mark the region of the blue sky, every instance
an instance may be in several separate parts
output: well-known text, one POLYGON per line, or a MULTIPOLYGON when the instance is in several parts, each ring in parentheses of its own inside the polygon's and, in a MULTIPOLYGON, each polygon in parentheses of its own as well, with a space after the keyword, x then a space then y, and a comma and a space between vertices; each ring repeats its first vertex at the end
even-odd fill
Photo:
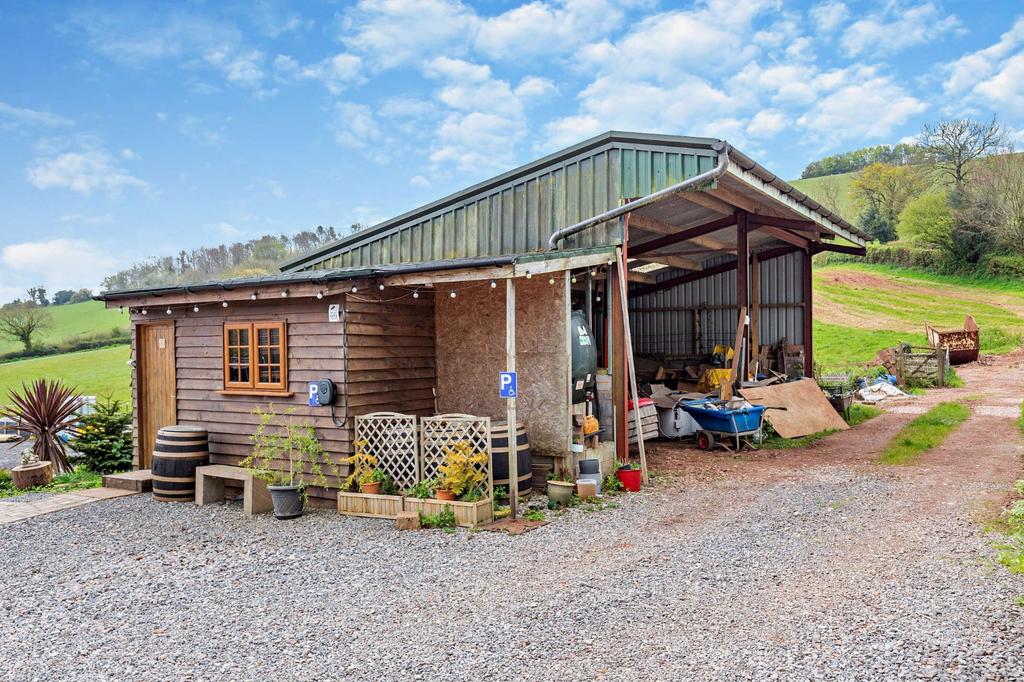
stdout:
POLYGON ((724 137, 779 174, 795 178, 808 161, 832 152, 904 139, 917 133, 924 122, 950 116, 999 116, 1022 142, 1024 138, 1024 4, 1007 1, 708 0, 680 3, 639 0, 537 0, 529 2, 434 0, 364 0, 353 3, 290 3, 255 0, 213 3, 3 3, 0 17, 0 302, 41 281, 51 289, 98 285, 104 274, 134 261, 187 248, 324 225, 370 224, 610 128, 724 137))

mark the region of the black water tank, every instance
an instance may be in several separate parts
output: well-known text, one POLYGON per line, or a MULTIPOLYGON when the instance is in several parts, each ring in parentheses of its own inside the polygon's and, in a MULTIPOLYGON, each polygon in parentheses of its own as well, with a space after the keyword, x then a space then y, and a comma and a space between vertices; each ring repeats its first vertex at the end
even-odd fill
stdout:
POLYGON ((597 353, 594 335, 581 311, 573 311, 570 320, 572 344, 572 361, 573 403, 584 402, 586 391, 593 390, 596 385, 597 353))

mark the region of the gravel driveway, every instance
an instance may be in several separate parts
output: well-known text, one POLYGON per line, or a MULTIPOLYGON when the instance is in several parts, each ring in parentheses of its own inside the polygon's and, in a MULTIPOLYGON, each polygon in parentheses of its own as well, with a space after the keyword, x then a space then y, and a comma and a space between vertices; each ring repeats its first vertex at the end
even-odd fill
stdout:
POLYGON ((107 679, 485 679, 497 677, 560 679, 809 678, 950 677, 964 679, 1024 677, 1024 622, 1015 600, 1024 582, 991 564, 991 548, 957 505, 931 518, 914 515, 910 483, 843 469, 823 468, 754 490, 730 478, 707 484, 679 479, 626 498, 621 509, 572 514, 518 539, 490 533, 395 532, 388 524, 318 512, 295 522, 246 521, 238 509, 163 505, 141 496, 105 502, 2 528, 0 546, 6 585, 0 632, 0 677, 10 680, 107 679))
MULTIPOLYGON (((622 507, 589 513, 575 511, 540 529, 516 538, 490 533, 395 532, 388 523, 316 512, 296 521, 246 520, 238 508, 158 504, 144 495, 107 501, 0 528, 0 574, 5 576, 0 612, 0 680, 86 679, 90 680, 549 679, 1024 679, 1024 576, 1011 575, 993 561, 992 536, 984 535, 978 514, 990 514, 1020 472, 1020 440, 1010 418, 991 416, 974 402, 974 414, 946 444, 912 467, 880 467, 871 463, 888 437, 912 417, 894 412, 802 451, 764 452, 737 458, 661 446, 652 449, 652 459, 665 473, 643 493, 619 498, 622 507)), ((933 401, 954 395, 937 391, 933 401)))

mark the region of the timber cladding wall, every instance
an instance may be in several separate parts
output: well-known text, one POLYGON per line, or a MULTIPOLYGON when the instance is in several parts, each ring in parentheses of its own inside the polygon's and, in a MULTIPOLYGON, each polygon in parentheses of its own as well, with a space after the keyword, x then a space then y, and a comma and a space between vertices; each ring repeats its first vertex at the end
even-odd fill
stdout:
MULTIPOLYGON (((394 303, 379 303, 376 295, 366 302, 353 295, 304 300, 233 303, 227 308, 204 306, 198 312, 177 310, 164 318, 174 321, 177 423, 204 427, 208 430, 212 463, 237 465, 252 451, 250 438, 259 421, 252 410, 270 405, 280 414, 291 408, 298 419, 313 423, 320 441, 336 463, 351 453, 354 415, 381 410, 399 410, 424 414, 433 412, 434 358, 432 297, 426 296, 394 303), (287 324, 288 388, 293 396, 224 395, 223 327, 226 322, 282 321, 287 324), (320 379, 334 380, 338 390, 334 419, 329 408, 307 406, 308 382, 320 379), (328 322, 328 304, 340 303, 343 310, 341 322, 328 322)), ((328 476, 328 486, 337 486, 346 471, 343 466, 339 476, 328 476)), ((334 491, 310 489, 311 495, 331 497, 334 491)), ((379 298, 386 300, 395 296, 382 291, 379 298)), ((133 321, 138 323, 148 321, 138 314, 133 321)))
MULTIPOLYGON (((443 286, 439 288, 436 308, 438 408, 439 412, 467 412, 500 420, 505 419, 505 401, 498 395, 498 372, 505 370, 505 283, 492 290, 488 283, 466 282, 452 285, 459 291, 456 299, 449 298, 443 286)), ((568 386, 567 324, 563 281, 559 278, 552 286, 545 277, 518 279, 516 289, 516 331, 518 383, 517 418, 527 426, 531 448, 538 453, 562 456, 567 451, 569 415, 568 386)))

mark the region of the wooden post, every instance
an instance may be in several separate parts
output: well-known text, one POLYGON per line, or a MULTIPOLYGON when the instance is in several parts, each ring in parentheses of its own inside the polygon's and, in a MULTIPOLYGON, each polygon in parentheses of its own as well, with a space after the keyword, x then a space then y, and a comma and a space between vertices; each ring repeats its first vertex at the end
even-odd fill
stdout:
POLYGON ((608 360, 612 375, 612 406, 611 425, 614 431, 616 458, 625 463, 628 459, 628 429, 626 397, 625 354, 623 343, 623 323, 620 287, 619 282, 622 278, 622 274, 618 266, 609 268, 606 291, 610 306, 610 329, 611 337, 609 347, 608 360))
POLYGON ((946 365, 947 349, 938 344, 935 350, 936 354, 937 378, 937 387, 945 387, 946 383, 946 365))
MULTIPOLYGON (((638 449, 643 480, 644 484, 649 481, 641 421, 638 388, 632 349, 632 343, 628 312, 628 300, 625 277, 619 277, 618 281, 620 292, 620 303, 622 310, 625 352, 632 400, 634 405, 633 413, 638 443, 638 449)), ((617 264, 620 272, 626 273, 626 261, 621 250, 617 250, 617 264)), ((628 433, 628 425, 624 430, 628 433)))
MULTIPOLYGON (((518 455, 517 430, 516 397, 506 398, 506 418, 508 426, 508 452, 507 457, 508 461, 509 497, 511 514, 510 518, 515 519, 517 515, 518 489, 518 455)), ((510 277, 506 281, 506 372, 516 372, 516 335, 515 331, 516 317, 516 300, 515 279, 510 277)))
POLYGON ((813 345, 813 299, 812 290, 813 286, 812 273, 812 252, 808 249, 803 253, 802 284, 804 302, 803 319, 804 376, 813 378, 814 374, 813 345))
POLYGON ((753 358, 759 357, 760 349, 760 262, 756 255, 752 258, 750 290, 751 289, 750 315, 751 321, 749 333, 750 341, 750 346, 748 355, 753 358))
POLYGON ((593 284, 589 267, 584 273, 584 286, 585 290, 584 301, 584 317, 588 324, 592 328, 594 327, 593 312, 593 294, 592 290, 593 284))
MULTIPOLYGON (((737 288, 737 308, 743 316, 745 311, 749 309, 749 260, 748 227, 747 212, 739 211, 736 216, 737 252, 736 284, 737 288)), ((740 348, 744 352, 734 355, 734 365, 739 367, 738 377, 740 382, 746 380, 748 363, 747 356, 750 344, 739 344, 747 349, 740 348)), ((744 331, 744 340, 746 337, 746 331, 744 331)))

